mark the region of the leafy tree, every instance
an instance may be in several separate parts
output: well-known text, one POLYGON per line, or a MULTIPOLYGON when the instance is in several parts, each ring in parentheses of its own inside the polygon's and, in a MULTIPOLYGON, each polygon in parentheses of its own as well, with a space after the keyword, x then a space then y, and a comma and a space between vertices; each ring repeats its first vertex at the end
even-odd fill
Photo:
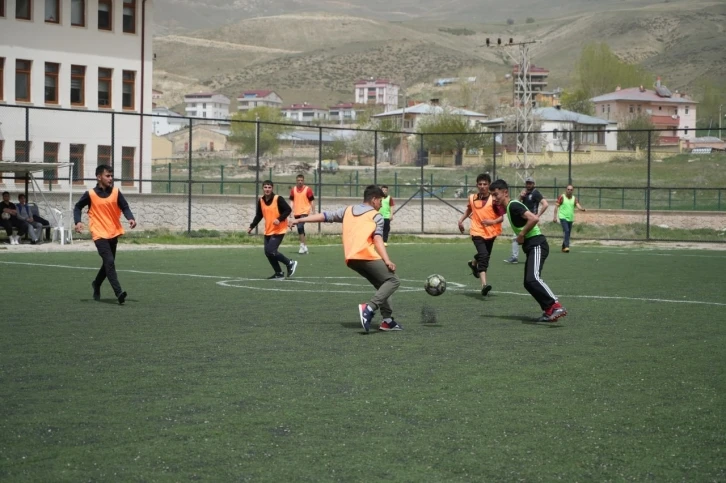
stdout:
MULTIPOLYGON (((283 123, 286 121, 278 109, 267 106, 263 106, 248 110, 247 112, 239 112, 232 116, 231 131, 229 139, 233 143, 238 144, 240 153, 245 154, 254 154, 256 149, 256 122, 234 122, 237 121, 255 121, 275 123, 283 123)), ((279 137, 290 130, 290 126, 283 126, 275 124, 260 124, 259 147, 259 151, 260 155, 269 154, 273 154, 277 152, 280 144, 279 137)))
POLYGON ((587 115, 594 115, 595 111, 594 104, 590 101, 590 97, 581 89, 575 89, 577 90, 563 92, 561 96, 561 105, 563 109, 587 115))
MULTIPOLYGON (((627 149, 634 150, 637 148, 643 150, 647 149, 649 133, 647 130, 653 130, 655 127, 649 115, 643 114, 631 117, 619 130, 617 135, 618 149, 627 149)), ((659 132, 650 132, 651 140, 651 146, 657 145, 660 134, 659 132)))
POLYGON ((621 60, 614 54, 606 43, 591 43, 584 46, 575 68, 576 86, 588 99, 602 94, 614 91, 618 84, 623 88, 640 86, 641 85, 650 87, 653 83, 653 75, 638 65, 630 64, 621 60))
MULTIPOLYGON (((701 92, 698 98, 699 103, 697 109, 697 126, 699 129, 699 135, 713 135, 718 131, 719 123, 719 116, 726 115, 726 91, 723 86, 719 89, 711 80, 705 80, 700 83, 700 88, 701 92), (721 111, 718 110, 721 105, 721 111)), ((726 126, 726 119, 721 117, 721 127, 726 126)), ((726 130, 724 130, 719 137, 726 137, 726 130)))
POLYGON ((470 126, 467 118, 453 113, 446 108, 439 114, 429 116, 418 124, 418 132, 425 134, 424 139, 424 147, 432 152, 439 153, 455 152, 460 155, 466 149, 479 149, 491 145, 491 136, 481 132, 475 127, 470 126))
POLYGON ((332 160, 336 160, 344 156, 347 152, 348 147, 345 140, 337 136, 333 141, 328 143, 324 143, 322 147, 322 155, 324 160, 328 159, 332 160))

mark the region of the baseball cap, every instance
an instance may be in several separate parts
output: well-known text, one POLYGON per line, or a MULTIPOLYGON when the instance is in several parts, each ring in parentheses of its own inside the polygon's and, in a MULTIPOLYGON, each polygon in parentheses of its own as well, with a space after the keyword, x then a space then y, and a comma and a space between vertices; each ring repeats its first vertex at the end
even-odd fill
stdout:
POLYGON ((535 182, 534 178, 530 177, 528 177, 525 179, 525 183, 535 183, 535 182))

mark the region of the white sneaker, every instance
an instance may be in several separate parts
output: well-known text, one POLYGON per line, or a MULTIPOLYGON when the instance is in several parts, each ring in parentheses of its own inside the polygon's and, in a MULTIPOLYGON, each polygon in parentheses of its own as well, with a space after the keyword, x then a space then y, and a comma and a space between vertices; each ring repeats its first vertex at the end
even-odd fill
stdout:
POLYGON ((298 254, 305 254, 306 252, 306 248, 305 246, 301 244, 299 248, 298 254))
POLYGON ((304 253, 307 254, 308 254, 308 248, 305 244, 304 249, 304 253))
POLYGON ((12 236, 11 237, 11 245, 19 245, 18 235, 14 235, 12 236))

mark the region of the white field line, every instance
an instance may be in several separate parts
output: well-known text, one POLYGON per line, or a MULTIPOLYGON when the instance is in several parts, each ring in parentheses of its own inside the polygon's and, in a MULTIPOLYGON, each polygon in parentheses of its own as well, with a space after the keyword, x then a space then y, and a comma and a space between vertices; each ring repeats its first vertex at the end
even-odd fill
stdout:
MULTIPOLYGON (((292 279, 273 281, 263 278, 245 278, 225 276, 131 270, 117 270, 117 272, 130 273, 146 275, 186 277, 192 278, 215 279, 219 280, 218 285, 223 286, 265 291, 292 292, 304 292, 321 293, 319 288, 311 290, 290 287, 286 289, 281 286, 273 288, 236 284, 248 282, 270 282, 276 284, 313 284, 320 285, 320 282, 312 282, 307 280, 331 280, 330 285, 335 286, 347 286, 364 288, 366 293, 370 292, 369 286, 364 284, 350 284, 342 282, 332 282, 332 280, 350 280, 363 281, 358 277, 296 277, 292 279)), ((624 300, 648 302, 718 306, 726 307, 726 303, 706 301, 665 299, 659 298, 594 295, 570 294, 565 295, 561 294, 557 296, 564 299, 573 298, 608 300, 624 300)), ((52 264, 0 261, 0 264, 92 271, 97 271, 99 267, 83 267, 52 264)), ((418 283, 421 287, 402 287, 401 292, 410 292, 419 291, 422 286, 421 281, 415 280, 401 279, 402 282, 418 283)), ((467 290, 467 286, 456 282, 447 281, 448 285, 447 289, 452 291, 467 290)), ((503 291, 496 291, 497 294, 520 296, 531 296, 526 293, 503 291)), ((336 293, 361 293, 357 291, 340 291, 336 293)), ((336 292, 333 290, 325 290, 326 293, 336 292)))

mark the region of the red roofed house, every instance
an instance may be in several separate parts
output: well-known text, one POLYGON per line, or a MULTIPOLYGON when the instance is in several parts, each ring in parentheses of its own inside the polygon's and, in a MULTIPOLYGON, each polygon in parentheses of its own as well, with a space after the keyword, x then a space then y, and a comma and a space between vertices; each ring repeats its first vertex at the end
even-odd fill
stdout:
POLYGON ((352 103, 339 103, 334 106, 330 106, 328 110, 328 119, 332 121, 338 121, 342 123, 353 123, 356 119, 356 105, 352 103))
POLYGON ((238 107, 238 111, 245 112, 256 107, 267 106, 277 108, 282 108, 282 98, 272 90, 249 90, 244 92, 237 97, 238 107))
POLYGON ((282 115, 289 120, 301 122, 310 122, 318 119, 322 120, 327 119, 328 110, 324 108, 311 105, 307 103, 300 104, 293 104, 289 106, 285 106, 281 110, 282 115))
POLYGON ((385 79, 375 79, 371 78, 370 80, 360 80, 355 83, 354 91, 356 104, 383 105, 385 112, 398 109, 398 102, 399 86, 385 79))
POLYGON ((624 89, 617 88, 614 92, 595 97, 591 99, 595 106, 595 116, 603 119, 619 121, 619 129, 622 129, 622 124, 634 117, 647 114, 657 130, 661 130, 659 145, 671 145, 678 144, 681 139, 694 139, 696 135, 696 107, 698 103, 684 93, 672 93, 657 79, 654 90, 646 89, 642 86, 624 89))

